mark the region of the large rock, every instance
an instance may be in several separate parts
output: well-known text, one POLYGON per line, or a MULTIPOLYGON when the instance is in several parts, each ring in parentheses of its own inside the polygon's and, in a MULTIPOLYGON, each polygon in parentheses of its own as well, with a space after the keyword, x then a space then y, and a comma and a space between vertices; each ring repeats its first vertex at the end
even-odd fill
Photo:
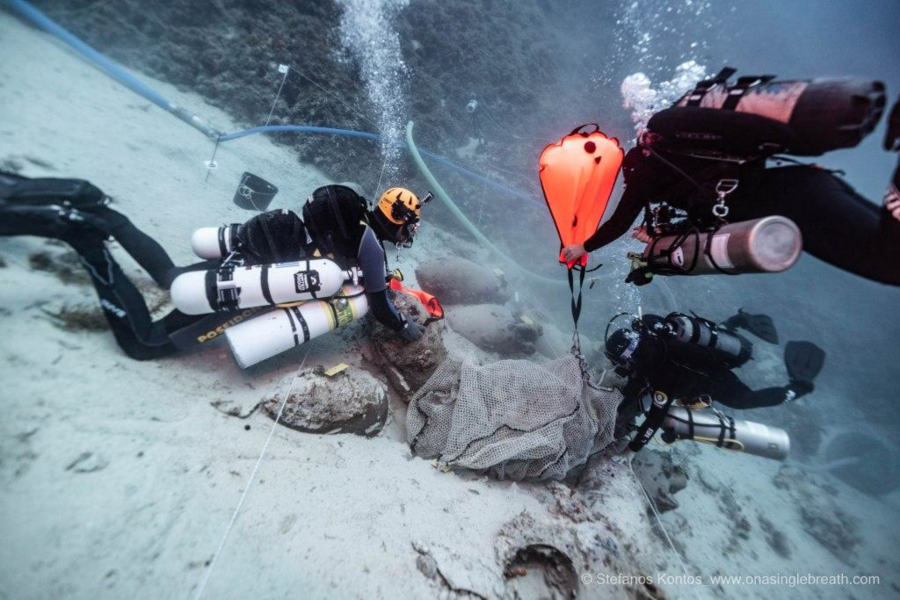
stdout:
POLYGON ((480 304, 465 306, 454 306, 447 310, 449 324, 453 330, 482 349, 506 356, 521 356, 535 354, 536 344, 544 331, 539 324, 526 322, 505 306, 490 304, 480 304))
POLYGON ((349 433, 371 437, 379 433, 386 421, 388 413, 388 403, 385 385, 367 372, 351 367, 331 377, 326 376, 321 366, 296 376, 292 374, 284 381, 279 392, 263 402, 262 409, 270 418, 276 418, 285 394, 289 395, 279 422, 283 425, 302 432, 326 434, 349 433))
POLYGON ((688 479, 685 471, 680 465, 676 465, 669 454, 647 449, 634 457, 632 464, 634 472, 643 485, 648 494, 653 500, 659 512, 663 513, 679 507, 674 495, 686 487, 688 479))
MULTIPOLYGON (((439 365, 448 355, 443 339, 444 325, 442 321, 434 322, 427 326, 424 336, 415 342, 405 341, 396 333, 374 320, 370 337, 374 347, 372 359, 380 368, 389 381, 392 387, 404 401, 408 402, 414 394, 428 379, 439 365)), ((427 315, 420 303, 405 294, 396 294, 393 299, 395 307, 404 314, 421 324, 425 322, 427 315)))
POLYGON ((456 304, 465 304, 504 303, 511 298, 512 292, 503 275, 466 259, 453 256, 427 261, 417 266, 415 271, 418 283, 425 290, 434 295, 445 305, 456 304))

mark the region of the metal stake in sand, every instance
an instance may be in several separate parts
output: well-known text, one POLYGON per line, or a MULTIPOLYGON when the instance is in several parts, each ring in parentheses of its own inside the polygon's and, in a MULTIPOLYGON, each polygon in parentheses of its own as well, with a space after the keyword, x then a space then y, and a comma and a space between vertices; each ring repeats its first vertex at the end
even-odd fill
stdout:
POLYGON ((218 168, 217 161, 216 163, 215 158, 221 137, 221 136, 216 138, 215 146, 210 160, 204 162, 207 168, 207 172, 205 182, 209 182, 208 181, 211 171, 218 168))
POLYGON ((265 126, 268 126, 273 113, 290 70, 290 66, 286 64, 279 64, 278 68, 278 72, 283 74, 282 80, 277 92, 268 116, 265 122, 265 126))

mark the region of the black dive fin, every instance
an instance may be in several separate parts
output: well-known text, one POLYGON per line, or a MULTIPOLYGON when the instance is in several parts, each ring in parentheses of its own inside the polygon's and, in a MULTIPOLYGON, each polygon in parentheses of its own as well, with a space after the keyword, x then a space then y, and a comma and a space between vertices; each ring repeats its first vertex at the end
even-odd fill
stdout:
POLYGON ((794 381, 812 382, 819 374, 824 364, 826 352, 813 343, 806 341, 789 341, 785 348, 785 363, 790 379, 794 381))
POLYGON ((745 329, 762 340, 772 344, 778 344, 778 334, 772 318, 767 315, 762 314, 756 315, 745 313, 746 317, 746 322, 745 329))
POLYGON ((773 321, 771 317, 763 314, 755 315, 739 309, 738 313, 725 321, 722 325, 723 328, 733 331, 737 328, 741 328, 751 333, 762 340, 772 344, 778 344, 778 334, 773 321))

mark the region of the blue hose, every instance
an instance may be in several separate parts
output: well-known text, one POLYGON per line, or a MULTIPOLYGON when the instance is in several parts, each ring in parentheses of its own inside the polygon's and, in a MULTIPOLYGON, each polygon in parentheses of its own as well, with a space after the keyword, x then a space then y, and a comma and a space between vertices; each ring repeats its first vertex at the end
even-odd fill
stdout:
MULTIPOLYGON (((157 92, 126 71, 119 65, 85 43, 45 15, 25 0, 0 0, 4 4, 30 22, 64 42, 113 79, 217 141, 225 142, 257 134, 284 132, 298 132, 318 134, 339 135, 381 141, 382 137, 378 134, 337 128, 297 125, 280 125, 256 127, 223 135, 204 120, 167 100, 157 92)), ((492 188, 529 201, 543 208, 543 202, 459 165, 439 155, 421 149, 421 153, 444 165, 481 182, 492 188)), ((392 142, 396 145, 406 147, 403 142, 392 142)))

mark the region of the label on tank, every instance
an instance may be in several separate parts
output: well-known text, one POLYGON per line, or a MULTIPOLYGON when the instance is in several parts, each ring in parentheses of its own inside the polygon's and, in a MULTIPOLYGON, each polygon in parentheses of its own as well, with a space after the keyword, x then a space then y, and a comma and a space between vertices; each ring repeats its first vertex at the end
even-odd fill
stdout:
POLYGON ((710 247, 710 255, 717 266, 724 269, 735 268, 729 257, 727 249, 730 234, 726 233, 722 234, 714 235, 710 247))
POLYGON ((300 271, 294 274, 295 287, 296 293, 303 293, 318 292, 321 288, 319 275, 317 271, 300 271))

